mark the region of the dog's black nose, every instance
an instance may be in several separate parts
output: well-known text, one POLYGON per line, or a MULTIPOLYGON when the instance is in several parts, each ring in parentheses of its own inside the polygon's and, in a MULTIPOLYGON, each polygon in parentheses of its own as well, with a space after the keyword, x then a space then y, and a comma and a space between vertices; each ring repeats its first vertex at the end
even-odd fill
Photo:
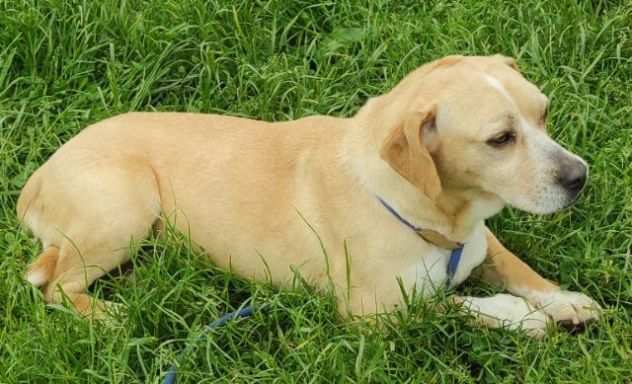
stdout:
POLYGON ((559 183, 568 191, 568 193, 574 197, 578 195, 585 185, 587 176, 587 167, 581 162, 577 161, 570 164, 566 164, 561 167, 558 178, 559 183))

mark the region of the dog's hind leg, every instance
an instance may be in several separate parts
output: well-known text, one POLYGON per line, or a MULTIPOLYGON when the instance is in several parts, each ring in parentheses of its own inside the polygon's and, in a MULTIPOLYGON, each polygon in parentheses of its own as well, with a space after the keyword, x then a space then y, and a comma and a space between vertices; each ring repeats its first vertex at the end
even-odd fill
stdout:
POLYGON ((86 293, 86 289, 97 279, 123 263, 127 260, 129 241, 120 243, 121 249, 113 249, 108 245, 103 244, 92 248, 79 249, 68 240, 61 247, 53 276, 50 281, 44 288, 44 298, 49 303, 62 303, 67 300, 79 314, 89 317, 102 318, 107 313, 111 303, 93 298, 86 293))
POLYGON ((49 246, 39 255, 36 260, 29 265, 25 274, 25 279, 35 286, 40 287, 44 285, 50 281, 54 275, 55 269, 59 255, 59 249, 54 246, 49 246))
POLYGON ((24 209, 23 221, 44 244, 45 249, 27 271, 26 278, 35 285, 43 287, 45 300, 50 303, 62 303, 67 300, 81 315, 103 317, 109 304, 88 296, 86 290, 96 279, 128 261, 131 242, 142 240, 149 235, 160 214, 161 209, 159 187, 154 173, 147 163, 140 161, 127 161, 120 159, 66 159, 62 162, 44 165, 37 176, 42 187, 30 200, 28 207, 24 209))

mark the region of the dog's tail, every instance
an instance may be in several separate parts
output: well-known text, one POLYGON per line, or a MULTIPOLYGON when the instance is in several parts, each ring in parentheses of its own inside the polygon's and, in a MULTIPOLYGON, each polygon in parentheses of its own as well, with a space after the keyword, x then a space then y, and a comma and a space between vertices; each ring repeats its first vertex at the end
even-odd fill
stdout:
MULTIPOLYGON (((25 279, 35 286, 40 287, 48 283, 53 278, 59 256, 59 249, 55 246, 47 246, 42 252, 29 266, 25 274, 25 279)), ((40 170, 38 169, 33 173, 24 186, 19 196, 16 208, 18 219, 24 226, 30 227, 29 223, 32 223, 33 215, 37 215, 36 202, 41 190, 41 185, 40 170)))
POLYGON ((41 187, 41 181, 39 175, 39 168, 30 177, 27 181, 22 190, 18 199, 16 208, 17 212, 17 216, 20 222, 25 223, 25 217, 27 214, 29 209, 39 194, 41 187))
POLYGON ((59 258, 59 249, 54 246, 49 246, 36 258, 34 262, 29 265, 25 274, 25 279, 35 286, 40 287, 50 282, 54 275, 58 258, 59 258))

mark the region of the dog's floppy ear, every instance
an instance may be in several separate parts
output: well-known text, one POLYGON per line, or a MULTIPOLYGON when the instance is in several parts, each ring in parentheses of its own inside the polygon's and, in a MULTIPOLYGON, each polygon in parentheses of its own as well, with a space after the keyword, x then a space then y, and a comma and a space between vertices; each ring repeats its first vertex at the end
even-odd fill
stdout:
POLYGON ((435 129, 436 106, 432 105, 420 111, 415 111, 407 115, 389 134, 382 144, 380 155, 395 171, 433 200, 437 197, 441 190, 441 183, 433 160, 423 141, 423 135, 430 130, 435 129))

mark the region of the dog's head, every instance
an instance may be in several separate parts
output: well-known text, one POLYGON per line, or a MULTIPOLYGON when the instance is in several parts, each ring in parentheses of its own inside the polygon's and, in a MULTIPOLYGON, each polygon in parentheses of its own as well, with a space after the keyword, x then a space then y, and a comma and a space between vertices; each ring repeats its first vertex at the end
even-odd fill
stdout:
POLYGON ((587 179, 587 165, 582 159, 566 150, 547 135, 546 128, 549 100, 540 90, 522 76, 513 60, 504 56, 476 57, 451 56, 426 65, 409 75, 384 97, 383 106, 394 122, 386 135, 380 150, 381 157, 398 173, 433 200, 444 190, 477 191, 495 196, 506 203, 532 213, 549 213, 564 208, 576 200, 587 179))

